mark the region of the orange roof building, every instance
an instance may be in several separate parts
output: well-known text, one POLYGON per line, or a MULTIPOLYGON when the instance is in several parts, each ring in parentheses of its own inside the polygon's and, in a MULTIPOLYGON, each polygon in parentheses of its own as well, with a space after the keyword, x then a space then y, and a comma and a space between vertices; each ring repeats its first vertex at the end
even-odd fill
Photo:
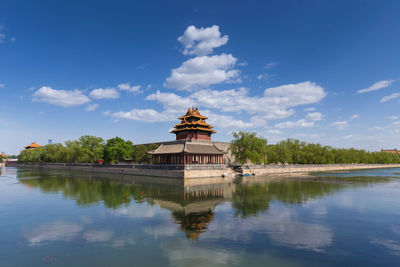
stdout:
POLYGON ((211 125, 206 123, 205 120, 208 119, 206 116, 201 115, 197 107, 188 108, 187 112, 184 116, 178 117, 181 121, 180 123, 175 125, 173 130, 170 132, 176 134, 176 140, 189 140, 193 139, 200 140, 211 140, 211 134, 216 133, 211 125))
POLYGON ((7 157, 3 151, 1 154, 1 156, 3 159, 7 157))
POLYGON ((38 144, 35 142, 34 142, 29 145, 24 147, 26 150, 31 149, 43 147, 43 146, 38 144))

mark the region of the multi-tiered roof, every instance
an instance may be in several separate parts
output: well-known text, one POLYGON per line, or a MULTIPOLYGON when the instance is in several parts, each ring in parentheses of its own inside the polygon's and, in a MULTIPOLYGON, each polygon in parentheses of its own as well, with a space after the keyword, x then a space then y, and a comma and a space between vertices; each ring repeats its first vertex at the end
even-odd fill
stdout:
POLYGON ((193 108, 188 108, 188 109, 187 113, 183 116, 179 117, 181 121, 180 123, 175 125, 173 131, 172 129, 171 133, 179 134, 177 133, 187 132, 191 133, 196 132, 200 133, 203 132, 208 134, 212 134, 217 132, 212 129, 214 127, 204 121, 208 119, 208 117, 201 115, 197 107, 191 107, 193 108))
POLYGON ((200 114, 199 109, 193 107, 188 109, 187 113, 183 116, 179 117, 181 123, 177 124, 171 132, 176 134, 176 141, 162 143, 157 149, 147 152, 152 155, 152 164, 176 164, 180 165, 191 164, 200 164, 223 165, 224 161, 223 156, 224 152, 217 147, 215 145, 211 140, 211 134, 215 133, 212 126, 206 123, 205 121, 207 117, 200 114))

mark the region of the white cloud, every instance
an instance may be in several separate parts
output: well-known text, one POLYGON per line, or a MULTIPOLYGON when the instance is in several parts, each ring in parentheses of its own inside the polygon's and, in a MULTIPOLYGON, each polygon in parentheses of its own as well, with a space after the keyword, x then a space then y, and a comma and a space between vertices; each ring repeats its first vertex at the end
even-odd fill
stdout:
POLYGON ((279 123, 274 126, 277 128, 282 128, 280 129, 287 128, 307 128, 312 127, 314 126, 314 122, 306 121, 305 119, 301 119, 297 121, 288 121, 279 123))
POLYGON ((308 113, 307 115, 307 119, 311 120, 312 121, 318 121, 322 120, 322 116, 323 117, 321 113, 317 112, 312 112, 314 113, 308 113))
POLYGON ((171 111, 182 112, 182 110, 186 110, 187 108, 195 105, 196 104, 194 100, 190 97, 182 97, 173 93, 162 93, 158 90, 157 92, 147 96, 145 100, 152 100, 161 103, 166 110, 171 111))
POLYGON ((0 84, 0 88, 4 88, 5 86, 5 84, 0 84))
POLYGON ((356 92, 360 93, 364 93, 379 90, 390 86, 396 80, 384 80, 375 83, 369 87, 364 89, 359 90, 356 92))
POLYGON ((268 129, 266 133, 272 135, 278 135, 282 133, 280 130, 276 130, 270 129, 269 131, 268 129))
POLYGON ((357 114, 355 114, 351 116, 349 120, 341 121, 337 121, 330 124, 330 125, 335 127, 340 130, 342 130, 348 127, 350 121, 351 121, 358 118, 360 116, 357 114))
POLYGON ((387 118, 390 120, 396 120, 400 117, 396 116, 391 116, 387 118))
POLYGON ((117 86, 119 90, 124 91, 126 91, 137 94, 138 93, 143 92, 141 91, 141 87, 140 85, 136 85, 132 86, 128 83, 122 83, 117 86))
POLYGON ((376 126, 373 127, 368 130, 375 131, 383 131, 387 128, 386 127, 376 126))
POLYGON ((116 88, 110 88, 102 89, 104 88, 100 88, 92 90, 89 96, 95 99, 116 99, 120 96, 117 90, 114 89, 116 88))
POLYGON ((30 244, 31 245, 37 245, 43 242, 48 241, 57 241, 55 240, 67 241, 72 239, 78 236, 83 230, 82 226, 72 223, 61 221, 57 221, 52 223, 46 224, 34 229, 25 236, 30 244))
POLYGON ((5 37, 5 34, 3 32, 4 27, 1 25, 0 26, 0 43, 4 43, 6 35, 5 37))
POLYGON ((250 128, 255 126, 255 124, 251 122, 245 122, 241 120, 237 119, 235 119, 231 116, 216 114, 208 110, 206 110, 202 113, 208 117, 209 117, 209 123, 213 125, 219 126, 221 128, 234 128, 239 129, 250 128))
POLYGON ((269 210, 263 214, 257 214, 258 220, 255 220, 250 224, 244 220, 238 220, 234 224, 226 223, 226 220, 216 220, 209 225, 207 234, 202 239, 217 239, 238 241, 242 242, 247 240, 251 241, 252 237, 251 233, 256 231, 262 236, 265 232, 273 244, 291 248, 300 249, 308 251, 321 252, 332 244, 334 239, 334 233, 330 228, 321 224, 307 223, 299 221, 297 213, 290 209, 283 206, 271 206, 269 210))
POLYGON ((190 91, 196 89, 208 88, 211 85, 231 81, 239 76, 239 71, 233 68, 237 62, 236 58, 229 54, 223 54, 219 55, 195 57, 186 61, 179 67, 171 71, 171 76, 167 78, 164 84, 165 87, 180 90, 186 90, 190 91))
POLYGON ((391 228, 394 233, 400 236, 400 227, 395 225, 394 224, 391 228))
POLYGON ((98 104, 94 104, 90 105, 90 103, 86 108, 85 110, 89 112, 92 111, 96 110, 99 106, 98 104))
POLYGON ((290 107, 301 105, 309 104, 318 102, 326 96, 326 94, 323 89, 323 88, 312 82, 307 81, 301 83, 284 85, 277 87, 269 88, 264 91, 264 99, 267 100, 272 104, 283 105, 290 107))
MULTIPOLYGON (((263 96, 259 97, 253 97, 249 96, 249 90, 243 87, 236 89, 218 91, 209 89, 197 91, 185 97, 172 93, 163 93, 159 91, 147 96, 146 100, 156 101, 163 106, 164 110, 162 113, 152 109, 137 109, 127 112, 118 112, 113 114, 114 117, 128 119, 148 121, 145 116, 149 116, 152 122, 163 121, 172 121, 190 106, 196 106, 217 110, 224 112, 234 112, 236 113, 245 112, 252 115, 249 122, 235 119, 232 116, 220 115, 207 111, 210 115, 210 121, 224 128, 233 127, 241 128, 262 127, 266 126, 268 120, 281 119, 288 117, 296 113, 291 107, 319 102, 326 95, 323 88, 311 82, 304 82, 302 83, 285 85, 266 89, 263 96)), ((312 122, 304 122, 300 121, 297 125, 303 127, 309 127, 314 126, 312 122)), ((314 114, 313 120, 318 120, 318 114, 314 114)))
POLYGON ((240 263, 240 257, 236 254, 232 252, 227 250, 215 249, 197 246, 194 245, 194 242, 185 242, 179 239, 175 242, 171 242, 167 245, 161 245, 164 251, 168 258, 170 266, 180 267, 189 266, 229 266, 244 265, 240 263))
POLYGON ((115 248, 119 248, 130 245, 135 245, 136 243, 136 241, 134 237, 128 237, 124 236, 123 238, 114 240, 112 243, 112 247, 115 248))
POLYGON ((351 116, 350 120, 353 120, 358 118, 360 116, 357 114, 355 114, 351 116))
POLYGON ((383 239, 375 238, 371 238, 371 241, 370 241, 372 244, 379 245, 384 247, 388 250, 390 254, 398 256, 400 256, 400 243, 394 240, 383 239))
POLYGON ((269 63, 268 63, 263 67, 268 70, 273 68, 278 65, 278 62, 271 62, 269 63))
POLYGON ((90 230, 83 233, 82 238, 88 242, 92 243, 97 242, 106 242, 111 240, 113 236, 113 232, 108 230, 90 230))
POLYGON ((51 104, 65 107, 69 107, 83 104, 87 103, 91 100, 79 90, 76 89, 72 91, 51 89, 53 88, 44 86, 42 87, 33 94, 33 101, 37 101, 44 102, 51 104))
MULTIPOLYGON (((159 91, 147 96, 146 100, 156 101, 162 105, 164 110, 160 111, 152 109, 136 109, 126 112, 122 111, 111 114, 114 118, 120 118, 153 122, 174 120, 191 105, 213 110, 202 110, 211 113, 210 122, 225 128, 234 127, 239 128, 266 127, 268 120, 287 118, 295 113, 294 107, 301 105, 314 104, 322 100, 327 95, 322 87, 310 81, 294 84, 289 84, 265 89, 262 96, 250 96, 248 89, 243 87, 229 90, 213 90, 208 87, 212 85, 223 83, 241 82, 240 71, 236 69, 237 59, 230 54, 207 56, 215 48, 225 44, 228 40, 227 36, 221 37, 218 26, 198 29, 191 25, 178 40, 184 45, 184 54, 198 56, 183 62, 181 66, 171 71, 171 76, 166 79, 164 87, 189 91, 198 90, 187 96, 182 96, 172 93, 163 93, 159 91), (227 115, 215 114, 215 110, 225 112, 246 113, 252 115, 247 122, 227 115)), ((299 121, 298 126, 309 127, 315 123, 311 121, 299 121)), ((265 68, 271 68, 278 63, 272 61, 265 68)), ((319 120, 318 114, 310 115, 314 121, 319 120)), ((266 78, 268 74, 263 74, 258 78, 266 78)))
POLYGON ((260 80, 263 78, 263 75, 261 74, 257 76, 257 79, 260 80))
POLYGON ((393 93, 393 94, 386 96, 383 97, 380 101, 380 103, 383 103, 393 99, 399 98, 400 97, 400 93, 393 93))
POLYGON ((314 111, 317 109, 313 107, 309 107, 311 108, 307 108, 302 111, 309 112, 314 111))
MULTIPOLYGON (((249 89, 242 87, 235 89, 218 91, 208 89, 195 92, 187 97, 189 99, 196 104, 208 108, 218 109, 225 112, 239 112, 244 111, 253 114, 258 113, 263 117, 269 119, 285 118, 293 114, 295 111, 289 108, 301 105, 310 104, 318 102, 324 98, 326 94, 322 88, 314 83, 308 81, 303 83, 285 85, 266 89, 263 96, 259 97, 249 97, 249 89)), ((168 93, 158 93, 158 100, 168 93)), ((161 104, 167 102, 167 100, 160 100, 161 104)), ((181 101, 181 97, 177 96, 177 100, 181 101)), ((169 100, 170 106, 172 103, 169 100)), ((153 98, 149 96, 148 99, 153 98)))
MULTIPOLYGON (((111 211, 113 214, 124 217, 135 219, 145 218, 146 219, 155 217, 158 213, 159 214, 164 211, 158 206, 154 205, 155 206, 139 205, 135 205, 133 206, 121 207, 111 211)), ((167 213, 169 212, 165 211, 167 215, 167 213)))
POLYGON ((145 227, 143 232, 153 237, 153 238, 166 237, 170 237, 175 236, 180 233, 180 230, 178 226, 174 223, 170 221, 161 221, 163 222, 159 225, 153 225, 150 227, 145 227))
POLYGON ((113 117, 119 119, 127 119, 139 121, 154 122, 167 121, 171 121, 176 120, 176 116, 172 116, 162 112, 161 113, 155 110, 151 109, 132 109, 131 111, 125 112, 119 111, 121 112, 117 112, 110 114, 113 117))
POLYGON ((342 130, 348 127, 348 121, 335 121, 337 122, 333 122, 331 125, 339 129, 340 130, 342 130))
POLYGON ((342 136, 342 139, 347 140, 349 140, 357 136, 351 134, 350 135, 342 136))
POLYGON ((205 28, 197 28, 191 24, 185 31, 183 35, 178 38, 178 40, 184 47, 183 55, 192 55, 203 56, 212 53, 214 48, 220 47, 228 42, 228 35, 222 36, 219 30, 219 26, 215 25, 205 28))

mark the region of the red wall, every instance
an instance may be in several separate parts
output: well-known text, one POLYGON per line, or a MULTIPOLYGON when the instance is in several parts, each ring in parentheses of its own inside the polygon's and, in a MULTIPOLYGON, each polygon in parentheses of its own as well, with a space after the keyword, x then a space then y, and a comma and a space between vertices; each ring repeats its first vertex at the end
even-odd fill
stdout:
POLYGON ((210 134, 202 133, 180 133, 176 135, 176 140, 194 139, 203 140, 211 140, 211 136, 210 134))

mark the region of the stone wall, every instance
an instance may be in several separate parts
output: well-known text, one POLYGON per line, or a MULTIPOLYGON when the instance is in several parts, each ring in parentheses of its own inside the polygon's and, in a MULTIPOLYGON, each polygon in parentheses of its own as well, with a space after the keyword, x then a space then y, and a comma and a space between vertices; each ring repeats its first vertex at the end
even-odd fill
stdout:
POLYGON ((185 179, 198 178, 217 177, 231 177, 235 176, 235 174, 232 170, 228 168, 229 169, 211 170, 185 170, 184 173, 184 177, 185 179))
POLYGON ((216 147, 226 153, 223 155, 224 161, 225 164, 229 166, 235 163, 235 158, 233 154, 232 156, 232 152, 230 146, 231 144, 227 142, 225 142, 213 141, 213 143, 216 147))
POLYGON ((232 177, 236 174, 230 169, 223 168, 209 169, 167 169, 133 168, 133 165, 122 165, 119 167, 115 165, 109 167, 105 166, 101 166, 88 164, 19 164, 15 167, 28 168, 50 169, 61 170, 85 172, 121 174, 136 176, 164 177, 169 178, 189 179, 193 178, 214 177, 226 177, 230 176, 232 177))
POLYGON ((145 169, 127 168, 121 165, 121 168, 115 167, 97 167, 88 165, 84 165, 78 166, 77 165, 71 166, 60 164, 20 164, 15 167, 30 168, 51 169, 88 172, 105 173, 122 174, 138 176, 164 177, 173 178, 184 178, 184 170, 174 170, 152 169, 145 169))
POLYGON ((259 166, 247 166, 242 167, 242 174, 261 175, 275 174, 294 173, 300 173, 321 172, 330 171, 353 170, 371 169, 388 168, 400 168, 400 164, 337 164, 315 165, 293 165, 259 166))
POLYGON ((105 166, 99 166, 88 164, 77 164, 73 165, 63 164, 19 164, 15 166, 24 168, 55 169, 73 171, 120 174, 140 176, 163 177, 185 179, 190 179, 212 177, 233 177, 238 174, 262 175, 300 173, 321 172, 330 171, 353 170, 369 169, 388 168, 400 168, 400 164, 354 164, 332 165, 287 165, 243 166, 241 173, 238 173, 229 168, 207 169, 155 169, 147 168, 143 169, 137 168, 131 165, 121 166, 114 165, 109 167, 105 166))

